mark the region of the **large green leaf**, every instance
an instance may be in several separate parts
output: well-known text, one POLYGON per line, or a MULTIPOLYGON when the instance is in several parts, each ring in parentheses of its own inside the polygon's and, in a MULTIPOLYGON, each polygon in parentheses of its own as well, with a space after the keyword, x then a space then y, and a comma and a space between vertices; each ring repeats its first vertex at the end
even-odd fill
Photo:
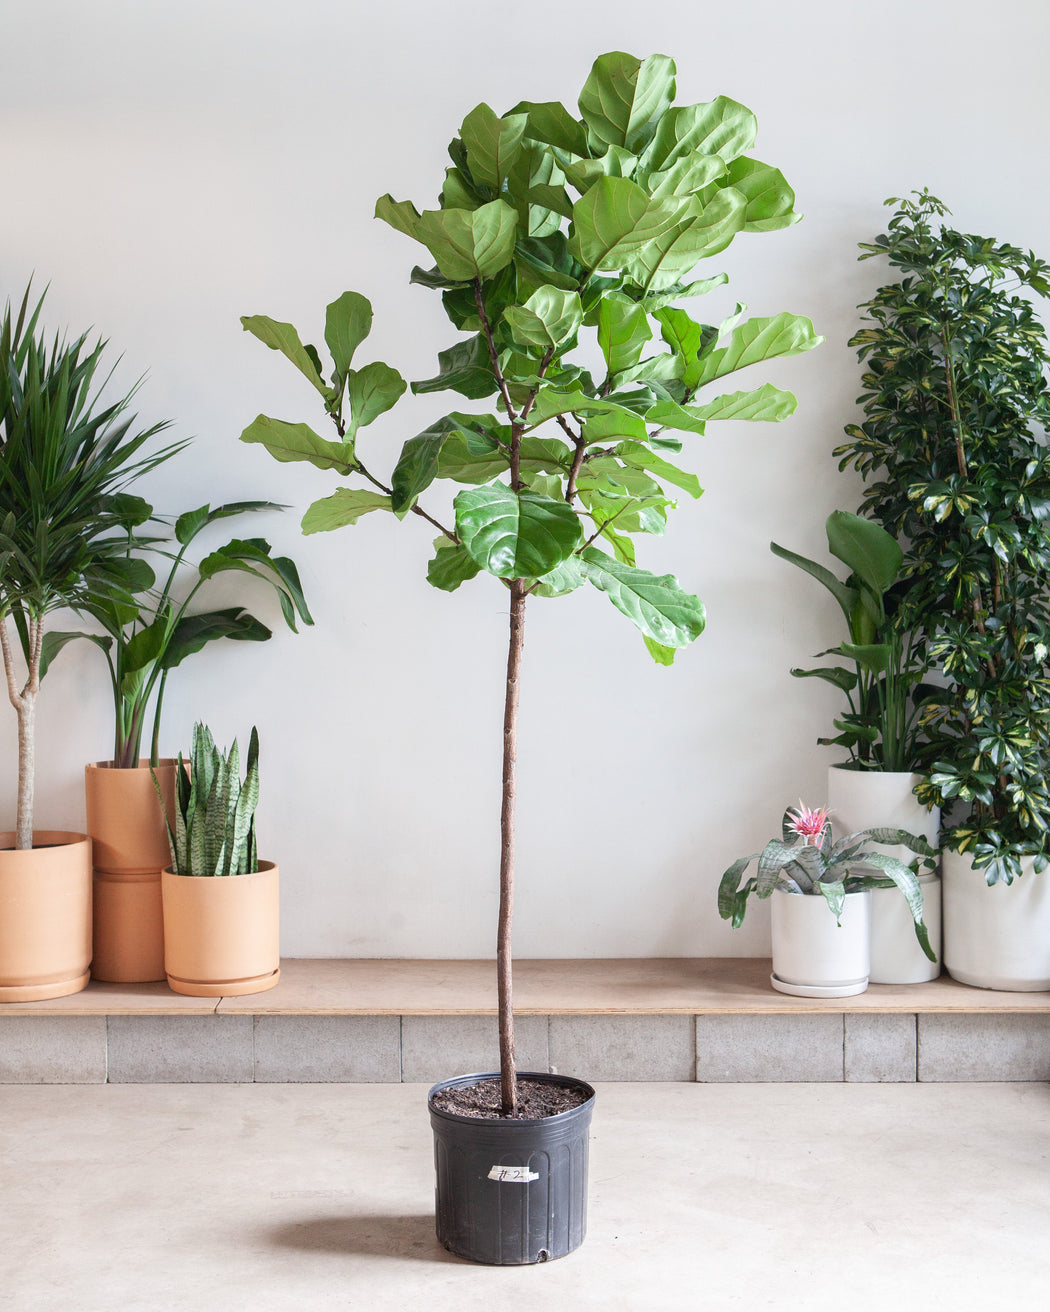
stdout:
POLYGON ((795 355, 812 349, 824 340, 815 333, 811 320, 804 317, 785 312, 769 318, 752 318, 733 329, 725 346, 716 348, 704 357, 700 386, 720 377, 763 361, 779 357, 795 355))
POLYGON ((242 608, 238 607, 204 613, 184 616, 175 626, 164 649, 160 666, 162 670, 174 668, 188 656, 199 651, 209 642, 225 638, 240 641, 264 641, 272 636, 269 628, 242 608))
POLYGON ((391 477, 392 507, 396 513, 406 512, 414 503, 416 499, 433 481, 437 474, 440 451, 449 434, 455 430, 456 424, 451 418, 445 417, 437 421, 426 430, 404 443, 400 457, 391 477))
POLYGON ((481 568, 462 544, 456 544, 446 537, 440 536, 434 542, 436 553, 428 564, 427 575, 428 582, 436 588, 449 592, 455 591, 462 583, 476 576, 481 568))
POLYGON ((376 202, 375 217, 384 221, 397 230, 417 240, 423 240, 416 234, 421 216, 412 203, 408 201, 395 202, 388 192, 376 202))
POLYGON ((667 170, 679 160, 698 152, 704 155, 717 155, 727 162, 744 153, 753 144, 757 131, 757 121, 754 114, 744 106, 722 95, 710 102, 688 106, 673 107, 661 119, 652 142, 643 159, 643 164, 651 170, 667 170))
POLYGON ((647 637, 663 647, 678 648, 686 646, 699 636, 705 626, 705 610, 699 598, 685 592, 674 575, 655 576, 650 572, 626 565, 591 546, 581 553, 584 575, 591 584, 608 595, 613 604, 647 637))
POLYGON ((523 306, 510 306, 504 313, 505 320, 509 324, 514 341, 521 345, 547 349, 560 346, 574 336, 583 320, 583 310, 578 292, 542 286, 530 296, 523 306))
POLYGON ((529 492, 517 493, 501 484, 461 491, 455 498, 457 532, 468 552, 480 567, 500 578, 538 578, 547 574, 571 555, 579 543, 582 531, 577 515, 567 503, 529 492))
POLYGON ((691 154, 680 159, 667 170, 651 173, 647 180, 647 188, 654 198, 684 197, 702 190, 719 179, 727 171, 725 162, 718 155, 691 154))
POLYGON ((767 383, 755 390, 737 392, 720 396, 710 402, 688 407, 688 412, 703 421, 722 420, 737 420, 779 422, 794 413, 798 402, 793 394, 767 383))
POLYGON ((220 520, 245 513, 270 510, 279 510, 284 508, 276 503, 265 501, 243 501, 224 504, 213 508, 209 504, 184 513, 177 518, 174 527, 175 539, 183 546, 188 545, 204 527, 220 520))
POLYGON ((307 535, 327 531, 354 524, 364 515, 376 510, 392 510, 391 497, 371 490, 340 488, 334 493, 311 504, 302 518, 302 532, 307 535))
POLYGON ((82 638, 91 642, 107 653, 113 645, 113 637, 83 632, 50 630, 43 635, 39 671, 39 677, 42 681, 54 659, 64 647, 74 640, 82 638))
POLYGON ((702 207, 694 196, 686 202, 660 202, 680 205, 678 221, 659 234, 643 248, 631 254, 626 266, 628 274, 649 291, 659 291, 674 285, 691 271, 698 262, 725 249, 745 224, 746 202, 741 193, 732 188, 717 191, 712 199, 702 207))
POLYGON ((625 148, 636 153, 645 147, 653 137, 657 124, 672 103, 675 93, 675 65, 671 59, 662 55, 652 55, 643 61, 623 52, 611 52, 596 59, 579 98, 579 108, 592 136, 597 142, 625 148))
POLYGON ((830 514, 825 524, 829 550, 867 585, 877 595, 881 596, 894 584, 903 562, 903 553, 895 538, 877 523, 847 512, 835 511, 830 514))
POLYGON ((677 225, 682 214, 682 203, 675 199, 652 201, 644 189, 628 179, 603 176, 573 205, 573 234, 569 242, 569 252, 589 270, 618 270, 677 225))
POLYGON ((857 591, 841 581, 829 570, 824 566, 785 548, 774 542, 770 542, 770 549, 774 554, 801 569, 821 583, 834 598, 848 621, 857 600, 857 591))
POLYGON ((275 459, 283 462, 306 461, 321 469, 333 470, 347 476, 356 468, 353 443, 336 443, 323 439, 306 424, 292 424, 260 414, 242 433, 240 441, 263 445, 275 459))
POLYGON ((495 200, 472 211, 454 209, 423 212, 415 226, 414 236, 429 249, 443 275, 449 279, 460 280, 490 277, 511 262, 517 230, 517 216, 515 210, 503 200, 495 200))
POLYGON ((598 317, 598 343, 605 359, 610 377, 637 364, 646 343, 651 339, 652 332, 645 309, 625 296, 611 293, 601 299, 598 317))
POLYGON ((412 393, 422 394, 445 390, 453 390, 471 399, 478 399, 491 395, 499 389, 493 370, 488 345, 480 333, 466 340, 459 342, 438 354, 439 374, 429 379, 412 382, 412 393))
POLYGON ((406 390, 406 383, 397 370, 382 362, 376 361, 368 364, 358 371, 350 370, 347 376, 347 386, 354 431, 373 422, 376 418, 393 407, 406 390))
POLYGON ((353 356, 358 346, 368 335, 371 329, 373 313, 371 304, 364 296, 349 290, 326 307, 325 339, 333 358, 337 378, 344 379, 349 371, 353 356))
POLYGON ((313 620, 306 604, 296 566, 290 558, 272 556, 269 543, 262 538, 232 540, 207 556, 198 566, 200 578, 207 579, 232 570, 245 572, 269 584, 277 594, 285 620, 292 630, 296 631, 295 617, 297 612, 305 624, 312 625, 313 620))
POLYGON ((633 441, 627 441, 617 446, 616 453, 626 464, 648 471, 664 481, 679 487, 688 492, 694 498, 699 498, 702 494, 703 490, 696 476, 671 464, 652 451, 647 445, 633 441))
POLYGON ((634 417, 636 412, 614 401, 592 396, 584 392, 578 385, 565 389, 551 385, 541 387, 529 417, 532 428, 560 414, 579 413, 593 413, 618 414, 634 417))
POLYGON ((466 150, 468 166, 474 181, 499 191, 518 157, 527 120, 526 114, 513 114, 500 118, 487 104, 483 103, 475 107, 465 119, 460 130, 461 139, 466 150))
POLYGON ((772 231, 787 227, 799 221, 802 216, 794 211, 795 193, 779 170, 752 158, 738 158, 731 163, 728 170, 728 183, 745 197, 746 203, 744 230, 750 232, 772 231))
POLYGON ((273 320, 266 315, 241 316, 242 327, 268 346, 284 354, 328 401, 332 395, 332 389, 325 384, 316 365, 316 356, 311 356, 303 345, 293 325, 273 320))

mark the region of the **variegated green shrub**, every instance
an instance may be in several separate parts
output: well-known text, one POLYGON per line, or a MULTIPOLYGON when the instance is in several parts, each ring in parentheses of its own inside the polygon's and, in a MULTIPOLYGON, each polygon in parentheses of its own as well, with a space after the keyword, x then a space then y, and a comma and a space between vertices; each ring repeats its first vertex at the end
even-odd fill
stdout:
MULTIPOLYGON (((252 727, 243 782, 240 778, 240 757, 236 739, 226 756, 216 746, 207 726, 195 724, 189 772, 180 752, 176 774, 175 826, 167 825, 173 872, 186 876, 228 876, 257 872, 258 866, 254 814, 259 795, 257 730, 252 727)), ((160 796, 155 774, 154 783, 160 796)))

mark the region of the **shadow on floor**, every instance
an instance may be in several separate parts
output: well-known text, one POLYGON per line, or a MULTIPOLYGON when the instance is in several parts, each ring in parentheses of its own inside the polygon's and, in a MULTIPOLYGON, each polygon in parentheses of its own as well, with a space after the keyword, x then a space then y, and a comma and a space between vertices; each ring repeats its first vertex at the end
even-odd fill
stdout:
POLYGON ((440 1246, 435 1236, 433 1213, 422 1215, 384 1215, 320 1217, 275 1227, 269 1234, 276 1246, 307 1252, 395 1258, 412 1261, 454 1263, 458 1260, 440 1246))

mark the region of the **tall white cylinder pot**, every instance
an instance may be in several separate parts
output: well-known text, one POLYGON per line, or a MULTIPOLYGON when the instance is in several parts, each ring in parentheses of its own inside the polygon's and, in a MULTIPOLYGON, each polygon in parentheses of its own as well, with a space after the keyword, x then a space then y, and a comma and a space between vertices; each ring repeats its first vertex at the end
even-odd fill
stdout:
MULTIPOLYGON (((899 828, 922 837, 936 849, 939 843, 940 809, 924 807, 913 793, 922 776, 908 772, 862 771, 833 765, 828 772, 828 803, 837 836, 875 827, 899 828)), ((937 962, 929 961, 916 939, 911 914, 904 899, 897 888, 880 888, 871 891, 871 983, 906 984, 926 982, 937 977, 941 972, 942 914, 941 878, 935 869, 920 877, 925 921, 937 962)), ((877 849, 909 865, 916 855, 902 845, 875 845, 877 849)))
POLYGON ((947 851, 943 854, 945 966, 952 977, 962 983, 987 989, 1030 992, 1050 990, 1050 869, 1036 874, 1030 857, 1023 862, 1024 873, 1009 885, 1001 882, 988 887, 983 870, 974 870, 970 856, 947 851))
POLYGON ((866 892, 848 894, 838 921, 822 895, 797 894, 778 889, 771 896, 773 987, 780 992, 806 997, 847 997, 863 992, 868 986, 870 955, 870 895, 866 892))

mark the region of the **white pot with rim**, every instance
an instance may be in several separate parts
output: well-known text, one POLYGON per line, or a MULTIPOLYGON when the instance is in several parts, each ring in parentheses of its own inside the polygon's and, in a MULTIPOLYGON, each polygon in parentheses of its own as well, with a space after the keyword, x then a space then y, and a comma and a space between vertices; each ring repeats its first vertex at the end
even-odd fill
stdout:
MULTIPOLYGON (((940 809, 923 807, 913 792, 923 776, 911 772, 860 771, 838 765, 828 768, 828 804, 837 837, 869 828, 898 828, 924 838, 934 849, 939 845, 940 809)), ((937 978, 941 971, 942 893, 940 876, 935 869, 920 876, 925 922, 937 961, 931 963, 919 945, 907 903, 896 886, 871 890, 871 983, 906 984, 925 982, 937 978)), ((916 855, 903 845, 872 844, 873 848, 910 865, 916 855)), ((882 873, 872 868, 871 873, 877 876, 882 873)))
POLYGON ((863 992, 868 986, 870 962, 870 895, 866 892, 847 893, 841 916, 838 921, 822 894, 797 894, 776 888, 771 896, 772 945, 773 970, 771 982, 775 990, 792 995, 808 997, 847 997, 863 992))
POLYGON ((1023 859, 1024 874, 1008 885, 1002 882, 988 886, 983 870, 974 870, 970 856, 947 851, 943 855, 945 966, 952 977, 962 983, 988 989, 1022 992, 1050 990, 1050 869, 1037 873, 1033 867, 1033 858, 1023 859))

